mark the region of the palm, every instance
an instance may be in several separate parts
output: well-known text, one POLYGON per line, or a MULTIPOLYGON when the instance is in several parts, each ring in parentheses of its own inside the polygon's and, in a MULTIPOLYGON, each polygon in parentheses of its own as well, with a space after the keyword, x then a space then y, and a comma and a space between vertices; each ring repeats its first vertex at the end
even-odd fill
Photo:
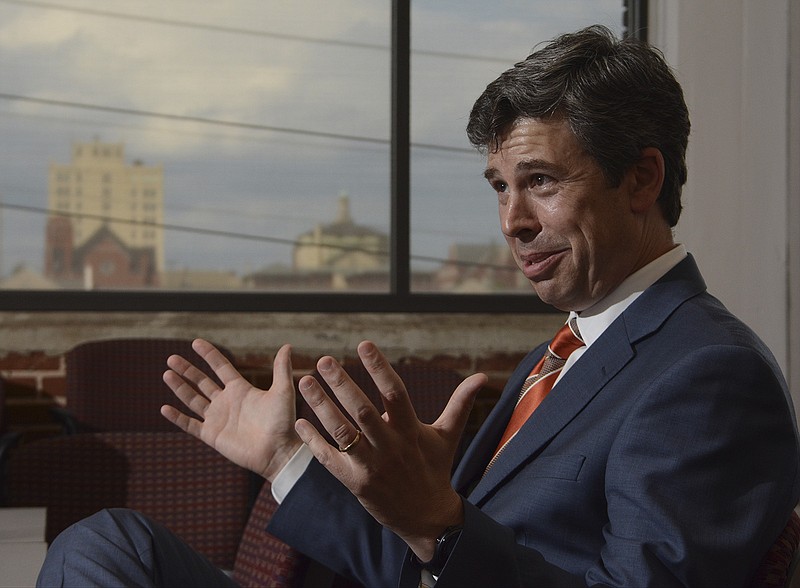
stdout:
POLYGON ((164 374, 164 380, 186 407, 198 417, 190 416, 170 406, 162 407, 162 414, 177 426, 201 440, 235 463, 271 479, 281 462, 299 446, 300 442, 294 430, 295 412, 289 348, 284 346, 276 356, 273 384, 269 390, 262 390, 251 385, 209 342, 197 340, 194 347, 214 371, 224 385, 220 388, 213 379, 179 356, 171 356, 168 361, 169 370, 164 374))
MULTIPOLYGON (((275 397, 267 391, 259 390, 242 378, 226 385, 215 397, 204 414, 198 437, 230 460, 254 471, 259 471, 260 467, 269 462, 271 454, 269 449, 275 445, 275 434, 271 432, 279 423, 276 418, 276 410, 270 408, 275 397)), ((286 414, 283 421, 294 422, 294 414, 286 414)))

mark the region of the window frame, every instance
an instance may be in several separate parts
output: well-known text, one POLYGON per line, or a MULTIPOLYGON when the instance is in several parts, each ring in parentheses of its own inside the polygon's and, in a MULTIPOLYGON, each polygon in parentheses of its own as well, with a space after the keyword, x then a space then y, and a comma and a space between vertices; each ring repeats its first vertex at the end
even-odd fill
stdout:
MULTIPOLYGON (((555 310, 532 294, 437 294, 411 292, 410 235, 410 57, 411 46, 410 23, 411 0, 391 0, 391 101, 390 178, 391 191, 390 218, 390 290, 386 293, 289 293, 225 291, 79 290, 0 290, 0 311, 139 311, 150 312, 173 311, 202 312, 317 312, 340 313, 355 312, 392 313, 547 313, 555 310)), ((630 35, 647 40, 647 0, 623 0, 623 26, 630 35)))

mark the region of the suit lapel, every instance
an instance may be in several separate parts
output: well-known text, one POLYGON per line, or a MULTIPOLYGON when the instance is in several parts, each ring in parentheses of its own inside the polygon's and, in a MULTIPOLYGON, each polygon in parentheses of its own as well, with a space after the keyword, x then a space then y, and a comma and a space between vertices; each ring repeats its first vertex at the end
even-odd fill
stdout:
POLYGON ((527 355, 520 363, 510 377, 505 386, 500 398, 477 433, 461 460, 453 476, 453 485, 455 489, 463 494, 468 494, 470 489, 483 474, 486 465, 491 458, 502 434, 509 421, 517 400, 521 386, 533 367, 542 356, 546 348, 546 344, 542 344, 527 355))
POLYGON ((468 495, 470 502, 479 505, 501 485, 510 478, 519 467, 537 455, 551 439, 571 421, 635 355, 635 343, 658 329, 674 310, 687 299, 705 290, 705 285, 692 257, 689 256, 644 292, 628 309, 626 309, 564 376, 504 450, 502 454, 485 475, 481 476, 511 415, 521 383, 544 351, 544 346, 529 354, 510 378, 502 397, 470 447, 454 477, 454 486, 464 493, 471 480, 474 490, 468 495))
POLYGON ((501 455, 479 482, 469 497, 470 501, 478 505, 522 465, 537 455, 550 440, 570 422, 594 397, 616 373, 628 363, 634 354, 624 330, 624 325, 617 321, 607 331, 601 339, 606 341, 604 345, 593 345, 564 376, 506 447, 501 455))

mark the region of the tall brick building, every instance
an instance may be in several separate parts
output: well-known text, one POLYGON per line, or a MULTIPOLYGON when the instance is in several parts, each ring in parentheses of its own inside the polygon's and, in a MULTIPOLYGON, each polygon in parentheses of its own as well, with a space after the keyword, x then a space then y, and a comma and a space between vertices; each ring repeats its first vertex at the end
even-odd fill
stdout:
POLYGON ((48 199, 50 213, 46 230, 45 275, 69 287, 81 282, 84 287, 154 287, 164 266, 163 205, 163 167, 145 167, 139 160, 128 166, 124 160, 124 145, 95 142, 73 144, 71 164, 50 164, 48 199))

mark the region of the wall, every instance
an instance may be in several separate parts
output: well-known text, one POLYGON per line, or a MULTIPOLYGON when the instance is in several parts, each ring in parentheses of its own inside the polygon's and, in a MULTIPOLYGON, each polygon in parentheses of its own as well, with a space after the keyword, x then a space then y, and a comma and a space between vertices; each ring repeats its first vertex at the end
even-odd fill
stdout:
POLYGON ((676 235, 695 255, 711 291, 760 334, 774 352, 789 381, 796 405, 800 407, 800 315, 796 306, 800 279, 800 231, 799 227, 800 181, 797 173, 800 139, 797 120, 800 98, 798 88, 800 8, 791 0, 651 0, 651 40, 664 51, 683 85, 693 125, 688 154, 689 178, 684 194, 685 210, 676 235))

